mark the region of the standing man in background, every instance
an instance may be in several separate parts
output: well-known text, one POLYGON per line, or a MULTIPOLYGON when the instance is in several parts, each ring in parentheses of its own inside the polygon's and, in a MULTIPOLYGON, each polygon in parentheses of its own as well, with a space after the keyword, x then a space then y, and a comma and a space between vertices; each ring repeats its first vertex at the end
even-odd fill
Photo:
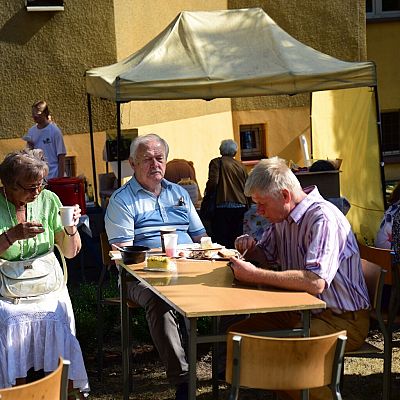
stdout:
POLYGON ((64 177, 65 173, 65 160, 66 150, 61 131, 55 123, 51 121, 49 109, 47 103, 43 100, 35 102, 32 106, 32 117, 35 122, 35 125, 31 127, 26 135, 22 139, 26 141, 29 148, 33 149, 37 148, 43 150, 49 167, 49 171, 48 178, 64 177))

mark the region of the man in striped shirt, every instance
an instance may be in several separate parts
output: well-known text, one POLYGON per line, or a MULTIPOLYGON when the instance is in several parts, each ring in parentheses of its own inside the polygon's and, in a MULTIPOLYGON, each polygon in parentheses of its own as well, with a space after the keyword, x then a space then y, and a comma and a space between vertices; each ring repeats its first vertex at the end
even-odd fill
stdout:
MULTIPOLYGON (((313 314, 311 321, 311 335, 323 335, 342 330, 347 330, 347 350, 354 350, 363 344, 369 329, 369 297, 361 266, 361 262, 356 239, 346 218, 334 205, 322 198, 315 186, 303 189, 298 180, 282 159, 276 157, 260 161, 253 170, 246 181, 245 194, 252 197, 257 206, 257 212, 272 222, 258 243, 248 235, 239 236, 234 243, 236 247, 242 254, 247 248, 246 259, 258 264, 260 268, 249 262, 236 259, 231 259, 236 280, 256 285, 267 285, 290 290, 305 291, 316 296, 326 302, 327 309, 313 314), (268 269, 268 264, 277 264, 281 267, 279 271, 268 269)), ((257 315, 233 326, 230 330, 246 332, 297 326, 300 322, 300 314, 293 312, 275 314, 257 315)))

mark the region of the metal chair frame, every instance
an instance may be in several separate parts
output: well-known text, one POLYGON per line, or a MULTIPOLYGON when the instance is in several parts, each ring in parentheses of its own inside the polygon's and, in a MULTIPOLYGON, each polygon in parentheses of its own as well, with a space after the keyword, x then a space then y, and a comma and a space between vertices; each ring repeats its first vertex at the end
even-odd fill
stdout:
POLYGON ((394 332, 399 323, 398 313, 400 308, 400 293, 399 264, 394 262, 394 253, 389 250, 369 246, 359 243, 360 254, 363 262, 364 276, 365 274, 366 262, 375 265, 375 268, 380 268, 381 272, 374 292, 369 291, 370 299, 372 307, 371 314, 371 319, 376 321, 383 338, 383 350, 366 342, 360 349, 349 352, 345 352, 345 357, 355 357, 378 358, 383 359, 383 377, 382 400, 388 400, 391 398, 392 376, 392 356, 393 348, 400 348, 400 341, 394 339, 394 332), (389 285, 391 288, 389 303, 386 310, 383 299, 383 290, 384 284, 389 285))

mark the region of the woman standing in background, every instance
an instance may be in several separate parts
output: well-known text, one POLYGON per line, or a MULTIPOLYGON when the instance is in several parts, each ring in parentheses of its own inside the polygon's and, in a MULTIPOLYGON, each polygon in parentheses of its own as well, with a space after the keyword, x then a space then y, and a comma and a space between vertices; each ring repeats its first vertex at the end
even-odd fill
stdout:
POLYGON ((248 200, 244 193, 244 188, 247 177, 247 172, 241 163, 234 158, 237 152, 238 146, 236 142, 232 139, 222 140, 219 148, 221 156, 210 161, 208 179, 205 190, 205 197, 216 190, 216 206, 214 218, 211 221, 211 233, 213 241, 230 248, 234 248, 234 242, 237 237, 243 234, 243 218, 244 214, 248 208, 248 200))

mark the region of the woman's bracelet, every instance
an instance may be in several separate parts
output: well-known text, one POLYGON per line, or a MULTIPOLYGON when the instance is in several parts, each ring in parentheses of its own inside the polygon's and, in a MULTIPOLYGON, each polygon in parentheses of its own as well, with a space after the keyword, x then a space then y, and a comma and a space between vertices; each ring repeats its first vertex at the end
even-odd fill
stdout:
POLYGON ((71 234, 67 231, 65 227, 64 226, 64 230, 66 234, 70 237, 75 236, 77 234, 78 230, 77 228, 75 232, 71 234))
POLYGON ((8 231, 4 231, 3 233, 6 239, 10 246, 14 244, 13 243, 10 238, 7 232, 8 231))

